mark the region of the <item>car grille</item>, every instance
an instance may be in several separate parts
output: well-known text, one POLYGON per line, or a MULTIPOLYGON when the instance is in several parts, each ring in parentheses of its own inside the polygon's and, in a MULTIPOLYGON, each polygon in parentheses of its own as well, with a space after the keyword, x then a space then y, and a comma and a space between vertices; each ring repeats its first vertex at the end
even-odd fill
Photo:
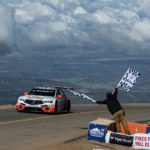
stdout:
POLYGON ((36 105, 43 104, 43 101, 39 100, 28 100, 28 99, 24 102, 31 105, 36 105))

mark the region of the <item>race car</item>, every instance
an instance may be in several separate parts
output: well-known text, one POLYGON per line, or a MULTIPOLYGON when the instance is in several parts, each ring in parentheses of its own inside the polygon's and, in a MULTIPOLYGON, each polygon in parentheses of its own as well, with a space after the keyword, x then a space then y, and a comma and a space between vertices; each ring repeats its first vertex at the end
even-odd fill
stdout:
POLYGON ((64 90, 65 89, 74 89, 71 87, 51 86, 45 85, 41 85, 41 86, 36 87, 32 89, 29 93, 25 92, 24 95, 19 97, 15 106, 16 110, 20 112, 21 111, 30 111, 39 112, 39 111, 47 113, 53 112, 55 113, 62 112, 66 111, 68 113, 70 112, 71 106, 71 102, 69 98, 65 95, 64 90))

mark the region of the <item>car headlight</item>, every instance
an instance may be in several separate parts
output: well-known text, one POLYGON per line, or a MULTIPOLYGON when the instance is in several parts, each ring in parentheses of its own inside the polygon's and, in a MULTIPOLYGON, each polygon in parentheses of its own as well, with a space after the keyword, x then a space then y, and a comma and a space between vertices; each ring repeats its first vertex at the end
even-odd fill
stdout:
POLYGON ((24 99, 20 99, 18 100, 24 102, 26 100, 24 99))

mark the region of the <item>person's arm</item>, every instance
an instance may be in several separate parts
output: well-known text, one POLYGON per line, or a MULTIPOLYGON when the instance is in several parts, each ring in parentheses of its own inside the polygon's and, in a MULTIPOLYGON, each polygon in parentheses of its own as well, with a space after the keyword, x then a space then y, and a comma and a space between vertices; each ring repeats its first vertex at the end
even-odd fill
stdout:
POLYGON ((102 100, 104 101, 96 101, 97 104, 107 104, 107 100, 102 100))
POLYGON ((116 86, 116 87, 112 93, 112 94, 117 100, 118 90, 118 86, 116 86))

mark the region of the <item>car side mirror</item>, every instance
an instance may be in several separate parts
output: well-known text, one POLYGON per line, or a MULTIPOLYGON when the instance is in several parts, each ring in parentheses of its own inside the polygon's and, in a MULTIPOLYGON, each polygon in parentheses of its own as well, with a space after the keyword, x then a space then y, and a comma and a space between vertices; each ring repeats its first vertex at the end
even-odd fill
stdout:
POLYGON ((61 99, 62 97, 62 95, 57 95, 57 98, 61 99))
POLYGON ((28 93, 26 92, 24 92, 24 95, 28 95, 28 93))

